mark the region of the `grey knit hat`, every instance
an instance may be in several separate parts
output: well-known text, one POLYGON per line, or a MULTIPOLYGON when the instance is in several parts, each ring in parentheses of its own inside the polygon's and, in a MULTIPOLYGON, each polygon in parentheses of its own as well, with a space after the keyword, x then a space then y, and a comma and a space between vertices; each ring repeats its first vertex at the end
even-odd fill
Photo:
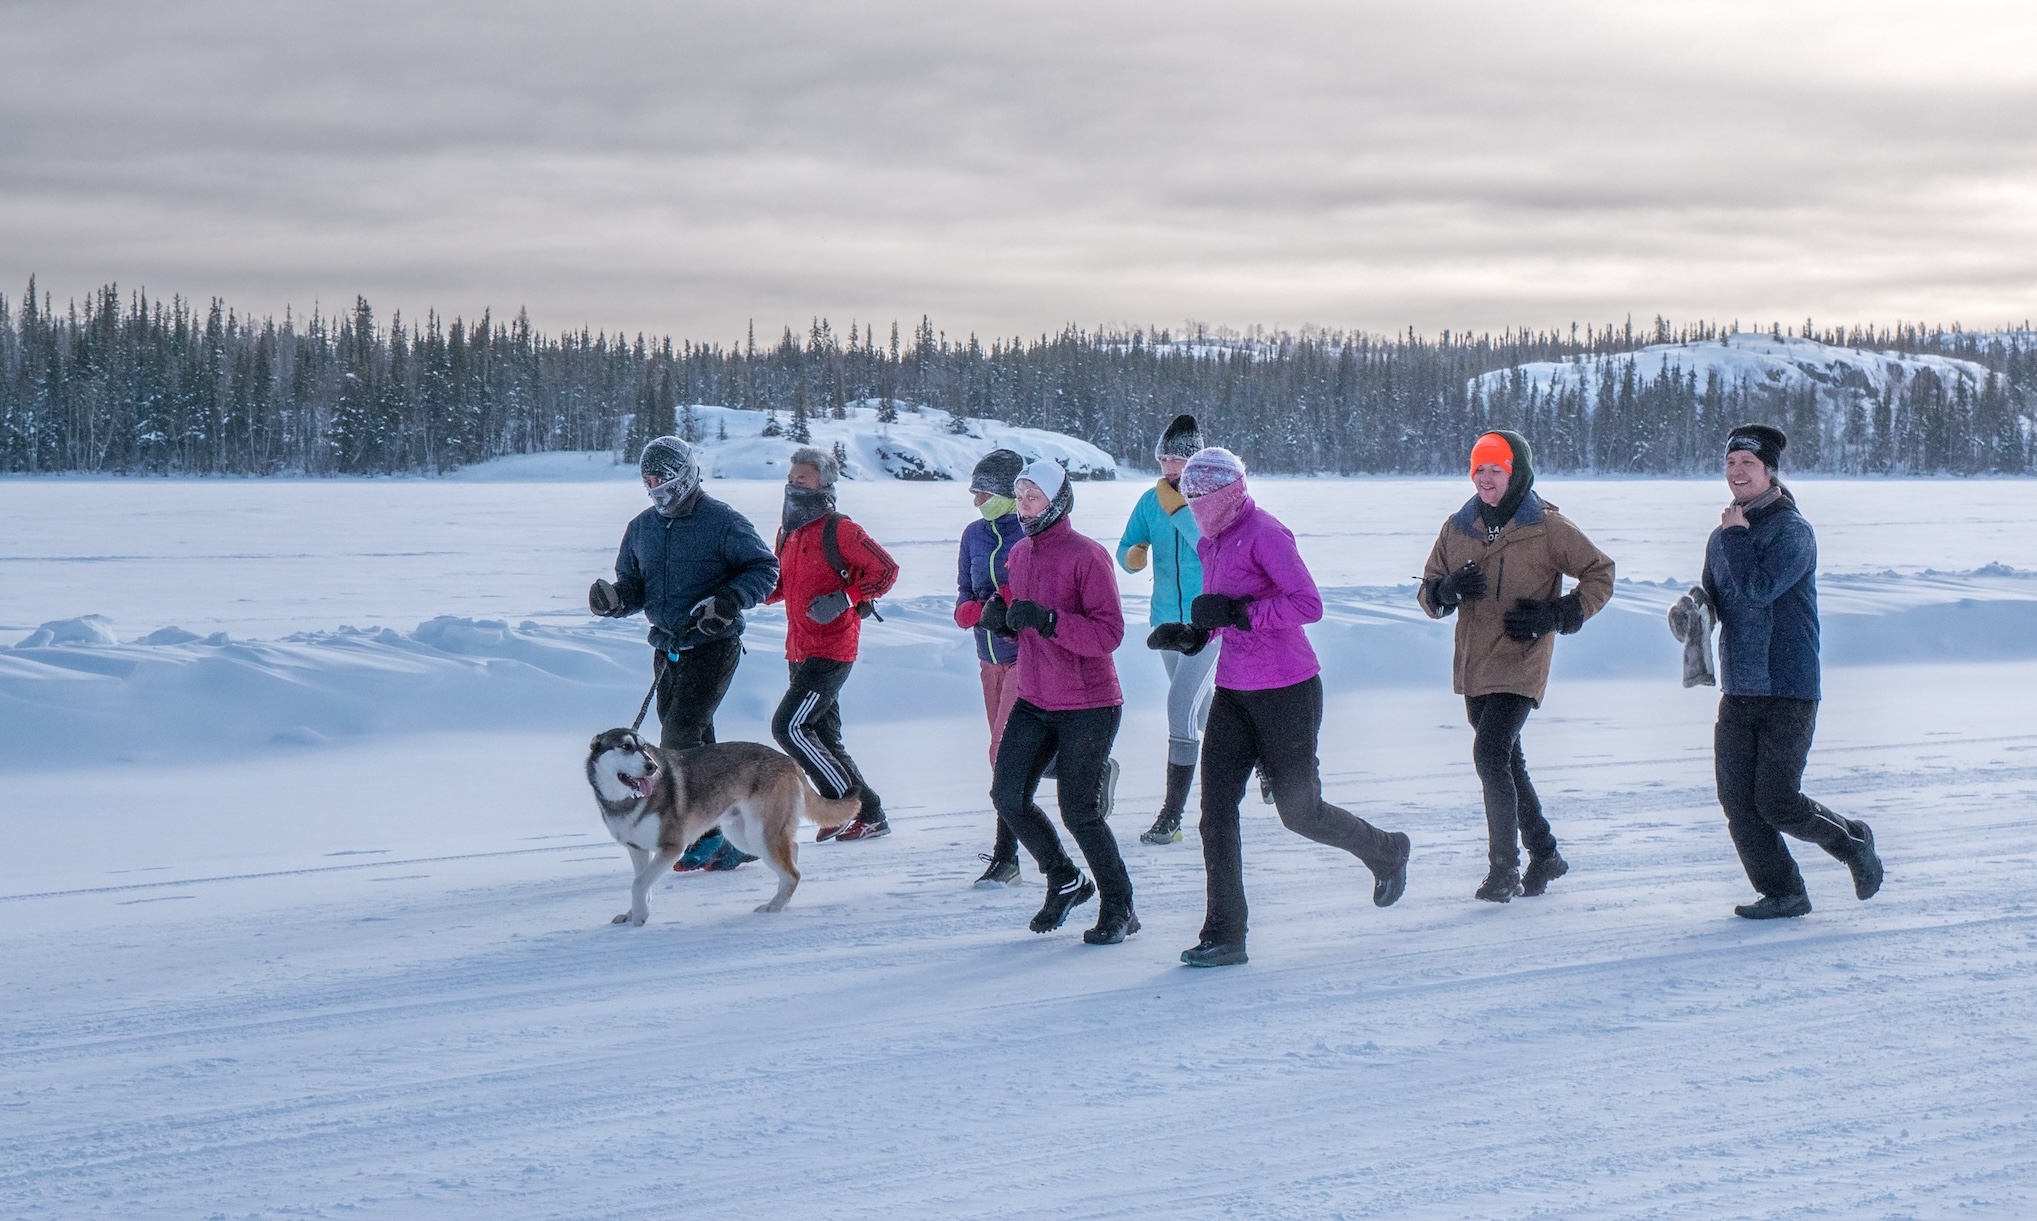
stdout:
POLYGON ((1204 447, 1198 424, 1193 415, 1184 413, 1176 416, 1163 433, 1156 445, 1155 458, 1168 457, 1189 458, 1204 447))

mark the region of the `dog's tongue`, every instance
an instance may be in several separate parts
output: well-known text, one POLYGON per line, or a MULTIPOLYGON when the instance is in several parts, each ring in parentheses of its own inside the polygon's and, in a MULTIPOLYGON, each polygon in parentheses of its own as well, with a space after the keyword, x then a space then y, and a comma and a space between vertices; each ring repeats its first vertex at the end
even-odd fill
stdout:
POLYGON ((649 775, 641 776, 633 776, 622 773, 617 773, 618 778, 629 788, 641 797, 649 796, 651 790, 653 777, 649 775))

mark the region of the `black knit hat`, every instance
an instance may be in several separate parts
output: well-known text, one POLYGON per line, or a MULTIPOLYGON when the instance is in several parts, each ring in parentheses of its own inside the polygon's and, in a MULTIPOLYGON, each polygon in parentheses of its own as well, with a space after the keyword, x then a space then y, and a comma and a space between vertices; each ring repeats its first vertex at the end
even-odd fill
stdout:
POLYGON ((1781 456, 1787 445, 1787 436, 1779 429, 1765 424, 1746 424, 1734 428, 1729 434, 1726 446, 1727 453, 1741 451, 1753 453, 1769 471, 1779 469, 1781 456))
POLYGON ((1025 459, 1015 451, 1003 447, 991 451, 976 463, 971 474, 970 491, 1005 497, 1015 497, 1015 479, 1025 465, 1025 459))
POLYGON ((1193 415, 1184 413, 1176 416, 1163 433, 1156 445, 1155 457, 1177 457, 1185 459, 1205 448, 1197 422, 1193 415))

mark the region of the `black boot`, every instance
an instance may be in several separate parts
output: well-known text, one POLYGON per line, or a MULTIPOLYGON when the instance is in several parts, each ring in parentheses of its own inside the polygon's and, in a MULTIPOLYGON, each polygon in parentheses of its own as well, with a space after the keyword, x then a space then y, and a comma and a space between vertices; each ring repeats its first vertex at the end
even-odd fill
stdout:
POLYGON ((987 863, 987 867, 983 874, 975 881, 974 886, 979 889, 985 889, 1015 885, 1020 881, 1020 869, 1017 861, 1004 859, 988 854, 979 854, 979 858, 987 863))
POLYGON ((1165 791, 1162 808, 1152 827, 1140 836, 1141 842, 1154 845, 1180 842, 1182 838, 1180 829, 1189 791, 1195 772, 1195 764, 1178 765, 1169 763, 1166 770, 1165 791))
POLYGON ((1180 960, 1185 965, 1193 967, 1215 967, 1245 964, 1248 960, 1244 943, 1221 943, 1205 940, 1180 954, 1180 960))
POLYGON ((1557 851, 1552 850, 1546 855, 1531 855, 1528 865, 1521 879, 1521 895, 1530 897, 1544 895, 1549 882, 1568 873, 1568 864, 1557 851))
POLYGON ((1029 923, 1029 928, 1036 933, 1046 933, 1060 927, 1072 909, 1095 896, 1096 888, 1088 876, 1079 870, 1075 870, 1070 874, 1050 875, 1046 897, 1042 907, 1029 923))
POLYGON ((1107 903, 1101 905, 1098 920, 1094 927, 1084 932, 1083 939, 1085 943, 1095 945, 1119 944, 1128 936, 1139 931, 1141 925, 1130 903, 1107 903))
POLYGON ((1737 916, 1752 920, 1763 920, 1800 917, 1809 914, 1812 909, 1811 904, 1806 894, 1797 893, 1783 896, 1766 896, 1752 904, 1737 905, 1733 910, 1737 916))
POLYGON ((1857 898, 1863 901, 1875 895, 1881 887, 1884 876, 1884 868, 1876 849, 1872 831, 1865 822, 1851 821, 1848 826, 1852 836, 1851 851, 1839 858, 1846 864, 1852 877, 1857 898))
POLYGON ((1474 894, 1477 899, 1506 904, 1513 897, 1522 893, 1522 884, 1520 872, 1517 867, 1493 865, 1486 878, 1474 894))
POLYGON ((1164 811, 1157 816, 1153 826, 1139 836, 1140 841, 1150 845, 1160 845, 1182 842, 1181 814, 1164 811))
POLYGON ((1394 832, 1388 836, 1395 845, 1398 853, 1397 861, 1383 870, 1374 868, 1375 882, 1373 900, 1377 907, 1389 907, 1401 897, 1405 890, 1407 865, 1411 855, 1411 839, 1404 833, 1394 832))

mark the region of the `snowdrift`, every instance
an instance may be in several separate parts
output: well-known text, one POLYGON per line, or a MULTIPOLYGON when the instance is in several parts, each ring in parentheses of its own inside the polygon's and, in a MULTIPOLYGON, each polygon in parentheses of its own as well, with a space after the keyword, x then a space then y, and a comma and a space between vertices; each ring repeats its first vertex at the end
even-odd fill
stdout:
MULTIPOLYGON (((441 616, 407 630, 347 627, 258 642, 164 628, 131 643, 119 643, 102 617, 45 623, 0 656, 0 771, 33 769, 93 758, 148 760, 226 756, 307 746, 360 735, 503 730, 585 733, 629 721, 649 679, 641 622, 590 621, 576 626, 441 616)), ((1993 566, 1965 574, 1828 576, 1822 583, 1825 661, 1833 666, 2037 659, 2037 574, 1993 566)), ((980 717, 980 694, 971 639, 952 625, 949 598, 934 596, 885 603, 885 622, 866 625, 863 658, 843 697, 852 724, 980 717)), ((1326 617, 1310 632, 1333 691, 1448 685, 1452 624, 1423 617, 1408 586, 1326 588, 1326 617)), ((1677 691, 1680 652, 1663 627, 1663 613, 1689 582, 1622 582, 1606 612, 1558 646, 1558 678, 1641 678, 1677 691)), ((783 614, 773 607, 751 614, 747 656, 723 710, 734 736, 761 738, 782 689, 783 614)), ((1127 637, 1117 659, 1128 702, 1163 699, 1160 668, 1144 649, 1145 600, 1126 597, 1127 637)))

